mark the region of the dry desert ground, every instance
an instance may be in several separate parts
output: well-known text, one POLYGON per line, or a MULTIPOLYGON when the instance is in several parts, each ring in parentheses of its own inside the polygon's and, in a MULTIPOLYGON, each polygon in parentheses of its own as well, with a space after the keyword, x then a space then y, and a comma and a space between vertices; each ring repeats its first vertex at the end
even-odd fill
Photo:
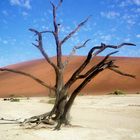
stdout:
MULTIPOLYGON (((71 111, 71 123, 74 125, 71 127, 64 127, 59 131, 53 131, 52 129, 39 126, 33 129, 26 129, 16 124, 1 124, 4 122, 0 120, 0 140, 59 140, 140 140, 140 94, 135 94, 131 95, 112 95, 90 96, 80 96, 76 99, 71 111)), ((48 104, 49 97, 32 97, 29 99, 23 98, 18 102, 3 101, 3 98, 0 99, 0 117, 8 118, 12 119, 21 118, 22 121, 25 118, 31 117, 31 116, 40 114, 50 110, 53 104, 48 104)))

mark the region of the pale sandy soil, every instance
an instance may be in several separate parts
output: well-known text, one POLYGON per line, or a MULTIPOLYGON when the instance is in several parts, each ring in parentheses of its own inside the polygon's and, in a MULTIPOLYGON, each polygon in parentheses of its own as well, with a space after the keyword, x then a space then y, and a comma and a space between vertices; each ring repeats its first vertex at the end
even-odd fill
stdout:
MULTIPOLYGON (((108 95, 104 96, 82 96, 77 98, 71 112, 72 116, 72 123, 74 126, 70 128, 66 127, 62 127, 61 131, 54 131, 47 128, 25 129, 15 124, 0 124, 0 140, 58 140, 140 140, 140 95, 129 95, 117 96, 108 95)), ((14 102, 4 101, 1 97, 0 102, 0 117, 10 118, 14 119, 15 118, 20 118, 22 119, 30 117, 30 116, 40 114, 50 110, 52 105, 45 103, 49 98, 36 98, 38 97, 27 100, 23 99, 19 102, 14 102)))

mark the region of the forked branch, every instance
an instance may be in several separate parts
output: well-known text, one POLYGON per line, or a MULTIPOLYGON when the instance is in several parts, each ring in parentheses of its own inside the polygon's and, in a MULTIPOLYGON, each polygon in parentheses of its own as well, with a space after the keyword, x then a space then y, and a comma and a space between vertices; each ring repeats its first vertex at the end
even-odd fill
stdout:
POLYGON ((57 66, 51 61, 48 55, 45 51, 43 47, 42 34, 42 33, 37 31, 37 30, 29 28, 31 29, 29 29, 30 31, 35 33, 36 36, 37 34, 37 40, 36 38, 37 44, 32 43, 33 45, 39 49, 41 53, 44 57, 47 62, 54 68, 55 72, 59 71, 58 70, 57 66))
POLYGON ((110 68, 115 66, 113 65, 114 61, 112 60, 108 60, 109 57, 114 54, 118 52, 119 51, 114 51, 116 52, 112 52, 105 56, 105 58, 98 63, 99 64, 95 65, 84 74, 82 75, 77 76, 77 79, 85 78, 98 69, 102 67, 102 68, 107 65, 108 65, 108 68, 110 65, 110 68))
MULTIPOLYGON (((82 72, 92 59, 92 58, 96 56, 104 50, 108 48, 110 48, 117 49, 126 45, 136 46, 134 45, 136 44, 128 43, 123 43, 119 45, 113 46, 115 45, 108 45, 101 43, 101 46, 96 46, 92 48, 91 49, 88 54, 86 59, 81 65, 73 74, 66 84, 65 84, 64 88, 67 88, 71 86, 77 79, 81 77, 86 77, 84 76, 80 76, 81 71, 82 72), (96 52, 94 51, 97 50, 96 52)), ((85 74, 88 75, 94 68, 94 66, 93 66, 90 71, 89 71, 85 74)), ((108 54, 103 61, 107 60, 107 58, 113 53, 109 54, 108 54)), ((101 61, 98 65, 101 63, 102 63, 101 61)))

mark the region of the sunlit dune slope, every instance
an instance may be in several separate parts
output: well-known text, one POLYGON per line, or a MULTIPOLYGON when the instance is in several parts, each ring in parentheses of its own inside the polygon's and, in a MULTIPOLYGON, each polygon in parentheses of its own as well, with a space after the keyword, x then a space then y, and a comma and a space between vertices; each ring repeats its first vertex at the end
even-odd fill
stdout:
MULTIPOLYGON (((107 94, 112 91, 119 89, 129 93, 135 93, 140 91, 140 58, 118 57, 114 57, 111 59, 116 59, 116 64, 121 68, 119 69, 128 73, 136 75, 136 79, 134 79, 127 77, 121 76, 109 70, 106 70, 93 79, 81 92, 81 93, 88 94, 107 94)), ((0 72, 0 97, 3 97, 8 96, 13 94, 18 96, 41 96, 49 94, 49 90, 40 85, 35 81, 27 77, 21 75, 8 72, 0 72)), ((30 73, 39 78, 45 81, 50 85, 54 85, 55 78, 54 71, 50 65, 43 59, 38 59, 40 60, 35 60, 18 64, 12 65, 6 67, 10 68, 23 71, 30 73)), ((64 76, 65 82, 69 79, 73 72, 85 59, 85 57, 83 56, 74 56, 69 63, 69 64, 65 70, 64 76)), ((98 61, 99 61, 104 57, 97 57, 87 66, 89 67, 85 70, 89 69, 92 66, 98 61)), ((81 81, 78 81, 71 87, 70 92, 72 92, 75 87, 80 84, 81 81)), ((51 61, 55 61, 55 57, 53 57, 51 61)), ((67 59, 63 56, 63 60, 67 59)))

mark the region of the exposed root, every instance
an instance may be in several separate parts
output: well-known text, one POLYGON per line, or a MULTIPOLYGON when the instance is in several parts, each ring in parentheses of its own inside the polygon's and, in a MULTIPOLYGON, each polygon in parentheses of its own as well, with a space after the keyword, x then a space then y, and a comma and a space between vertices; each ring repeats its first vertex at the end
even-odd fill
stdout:
POLYGON ((0 118, 0 120, 5 121, 11 121, 18 122, 20 119, 21 118, 17 119, 12 119, 0 118))
POLYGON ((1 121, 0 124, 20 124, 22 122, 18 121, 21 119, 12 119, 0 118, 0 122, 1 120, 2 122, 1 121))
POLYGON ((60 129, 62 125, 67 126, 71 127, 69 126, 71 126, 68 120, 64 119, 62 116, 58 119, 59 118, 55 119, 53 118, 55 118, 53 113, 53 116, 52 113, 48 112, 49 113, 41 114, 43 115, 34 116, 30 118, 26 119, 23 121, 19 121, 19 119, 10 119, 0 118, 1 121, 5 121, 1 123, 0 124, 19 124, 27 129, 39 128, 37 126, 41 125, 40 126, 42 127, 43 124, 43 127, 48 128, 52 128, 54 130, 60 130, 60 129), (51 113, 51 117, 50 115, 51 113))
POLYGON ((52 116, 50 116, 50 112, 40 115, 36 116, 34 116, 30 118, 24 120, 21 124, 21 126, 28 126, 29 127, 30 125, 30 128, 33 128, 41 124, 55 125, 56 123, 53 119, 52 121, 52 116))

